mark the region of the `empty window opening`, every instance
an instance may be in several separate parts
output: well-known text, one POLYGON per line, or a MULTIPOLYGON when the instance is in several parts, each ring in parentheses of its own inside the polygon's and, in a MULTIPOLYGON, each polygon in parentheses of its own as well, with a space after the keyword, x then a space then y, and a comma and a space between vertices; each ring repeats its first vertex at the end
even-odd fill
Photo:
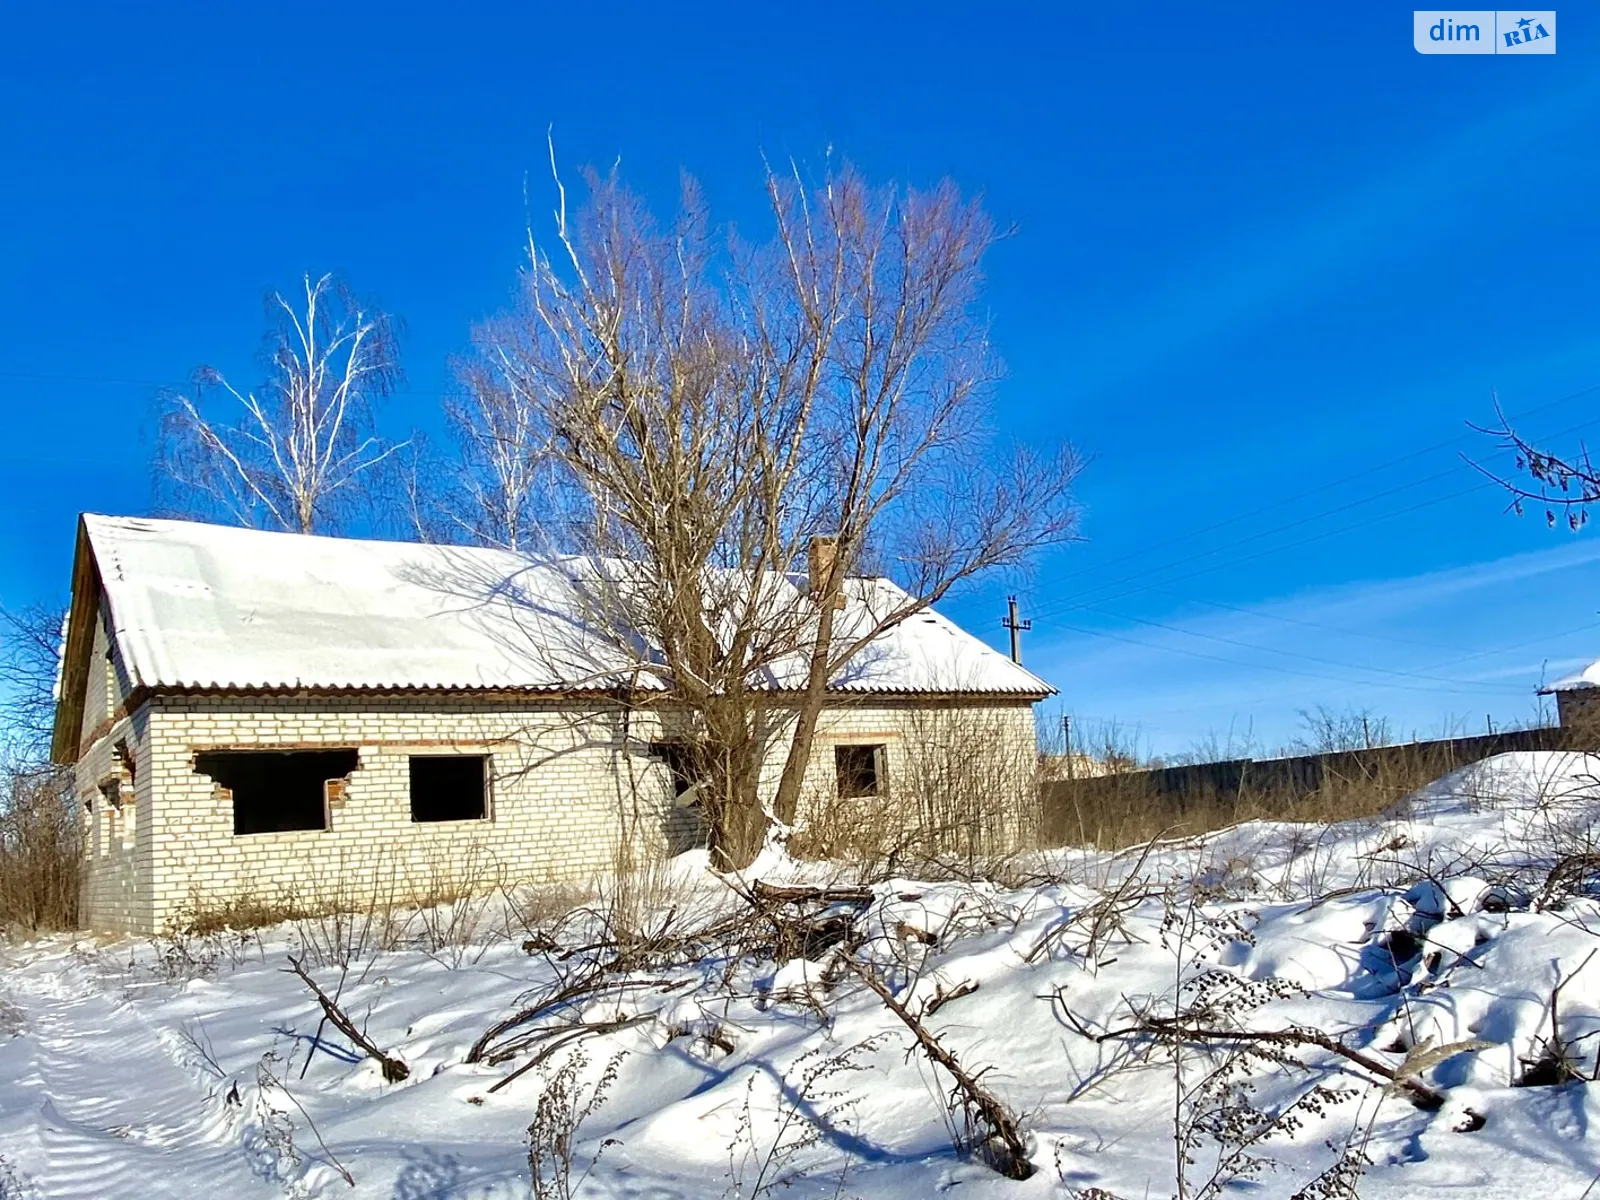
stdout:
POLYGON ((486 755, 426 755, 410 757, 410 791, 411 817, 414 822, 446 822, 484 819, 486 815, 486 755))
POLYGON ((672 796, 677 806, 686 807, 700 800, 699 784, 703 781, 695 762, 695 747, 688 743, 680 742, 656 742, 649 745, 649 756, 666 764, 670 773, 672 796))
POLYGON ((840 745, 835 747, 835 761, 838 795, 842 798, 880 795, 884 773, 885 746, 881 744, 861 745, 840 745))
POLYGON ((114 745, 114 751, 122 773, 130 786, 137 780, 137 764, 136 757, 130 748, 126 739, 118 739, 114 745))
POLYGON ((305 830, 328 829, 328 783, 343 779, 356 770, 359 764, 355 748, 307 751, 208 751, 195 755, 195 772, 209 776, 231 794, 235 835, 305 830))

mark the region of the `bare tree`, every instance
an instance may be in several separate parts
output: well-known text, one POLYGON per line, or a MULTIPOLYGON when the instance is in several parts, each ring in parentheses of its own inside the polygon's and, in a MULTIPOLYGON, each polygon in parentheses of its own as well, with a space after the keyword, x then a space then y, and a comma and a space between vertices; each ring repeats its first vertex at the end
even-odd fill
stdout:
POLYGON ((268 378, 258 392, 240 392, 214 367, 199 368, 191 391, 171 394, 161 425, 158 464, 172 508, 190 515, 210 515, 217 510, 240 524, 308 533, 337 526, 359 494, 376 481, 375 469, 397 449, 376 436, 373 405, 393 392, 400 378, 393 326, 388 316, 365 307, 331 275, 303 278, 304 296, 293 302, 278 292, 267 301, 272 324, 267 345, 268 378))
POLYGON ((1342 713, 1319 705, 1315 711, 1301 709, 1298 714, 1302 733, 1291 740, 1286 749, 1289 754, 1327 754, 1374 748, 1390 744, 1394 739, 1388 718, 1376 715, 1369 709, 1348 709, 1342 713))
POLYGON ((1078 466, 1069 450, 1048 458, 992 450, 982 418, 997 370, 977 308, 982 258, 996 236, 983 210, 947 183, 926 191, 871 186, 848 168, 812 185, 769 171, 765 180, 773 235, 760 244, 718 235, 692 182, 674 224, 663 228, 615 176, 589 175, 590 200, 570 223, 562 190, 551 252, 531 242, 522 307, 478 332, 497 387, 525 408, 553 480, 543 519, 547 549, 577 553, 574 583, 585 598, 589 626, 634 657, 633 699, 687 716, 691 757, 720 861, 742 866, 758 851, 768 828, 757 785, 769 745, 786 735, 789 749, 771 809, 781 820, 793 820, 819 716, 831 690, 881 636, 983 571, 1022 564, 1034 549, 1068 539, 1075 524, 1068 492, 1078 466), (858 578, 867 571, 893 577, 903 593, 858 578), (814 588, 796 584, 809 559, 814 588))
POLYGON ((453 497, 446 503, 445 530, 480 544, 520 551, 534 543, 537 495, 544 458, 541 448, 542 429, 534 406, 526 392, 508 385, 492 364, 471 360, 458 364, 457 373, 466 389, 465 398, 447 397, 443 408, 461 455, 453 497))
POLYGON ((69 928, 76 924, 82 837, 70 770, 49 761, 64 611, 56 606, 37 604, 17 611, 0 610, 0 927, 69 928))
POLYGON ((28 770, 47 763, 54 722, 59 663, 66 614, 63 608, 45 604, 35 604, 17 610, 0 609, 0 745, 5 767, 11 770, 28 770))

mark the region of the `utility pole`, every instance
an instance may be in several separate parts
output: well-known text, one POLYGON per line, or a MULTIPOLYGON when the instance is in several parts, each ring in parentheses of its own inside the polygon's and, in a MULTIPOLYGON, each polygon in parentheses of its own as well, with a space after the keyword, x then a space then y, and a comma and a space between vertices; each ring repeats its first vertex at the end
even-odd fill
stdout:
POLYGON ((1008 615, 1001 624, 1010 631, 1010 658, 1015 663, 1021 664, 1021 654, 1020 633, 1031 629, 1031 620, 1018 621, 1018 609, 1016 595, 1008 596, 1008 615))

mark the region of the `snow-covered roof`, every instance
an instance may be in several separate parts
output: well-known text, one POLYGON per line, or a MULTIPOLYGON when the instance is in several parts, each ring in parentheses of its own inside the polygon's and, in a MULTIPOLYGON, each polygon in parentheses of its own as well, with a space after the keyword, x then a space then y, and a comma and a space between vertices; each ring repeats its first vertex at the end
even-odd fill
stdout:
POLYGON ((1580 671, 1559 679, 1541 690, 1545 693, 1578 690, 1600 686, 1600 661, 1596 661, 1585 667, 1580 671))
MULTIPOLYGON (((573 560, 539 560, 500 550, 285 534, 191 522, 84 515, 83 531, 105 595, 112 635, 134 687, 228 689, 441 689, 563 691, 616 687, 635 679, 633 658, 583 624, 573 560)), ((839 690, 872 693, 969 693, 1040 697, 1053 688, 930 609, 881 635, 832 685, 839 690)), ((838 623, 846 632, 903 603, 906 594, 887 579, 852 579, 838 623)), ((772 687, 796 687, 804 680, 799 655, 770 673, 772 687)), ((785 581, 797 604, 803 603, 803 581, 785 581)))

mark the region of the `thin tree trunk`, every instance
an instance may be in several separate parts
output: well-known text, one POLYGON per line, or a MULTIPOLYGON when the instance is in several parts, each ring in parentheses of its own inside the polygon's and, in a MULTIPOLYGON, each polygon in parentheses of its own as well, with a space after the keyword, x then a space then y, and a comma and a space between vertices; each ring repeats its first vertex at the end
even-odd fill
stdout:
POLYGON ((792 823, 796 816, 798 801, 815 739, 816 728, 826 697, 835 613, 830 593, 819 601, 819 619, 816 639, 812 647, 806 687, 796 707, 793 736, 773 805, 774 816, 785 824, 792 823))

